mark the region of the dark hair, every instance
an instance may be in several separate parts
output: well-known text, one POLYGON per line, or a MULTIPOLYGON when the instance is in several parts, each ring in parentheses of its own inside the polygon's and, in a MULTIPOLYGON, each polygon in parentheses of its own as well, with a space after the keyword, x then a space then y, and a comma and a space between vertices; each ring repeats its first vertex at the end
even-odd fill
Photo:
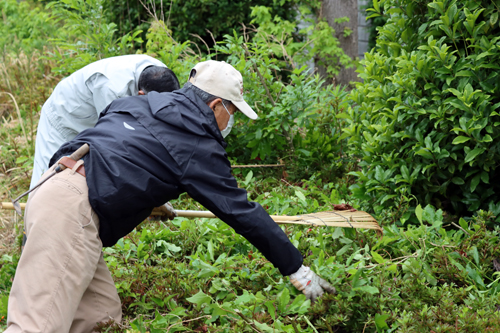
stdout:
POLYGON ((161 92, 170 92, 176 90, 180 88, 179 82, 174 72, 166 67, 156 66, 147 66, 143 71, 140 76, 138 86, 139 90, 143 90, 146 94, 152 91, 161 92))

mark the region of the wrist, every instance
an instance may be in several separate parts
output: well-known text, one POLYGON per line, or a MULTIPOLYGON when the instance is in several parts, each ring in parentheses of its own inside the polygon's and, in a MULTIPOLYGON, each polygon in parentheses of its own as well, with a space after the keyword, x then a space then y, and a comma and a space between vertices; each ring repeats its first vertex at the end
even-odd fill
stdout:
POLYGON ((290 277, 290 279, 299 279, 304 277, 310 272, 310 268, 306 266, 302 265, 296 272, 291 274, 290 277))

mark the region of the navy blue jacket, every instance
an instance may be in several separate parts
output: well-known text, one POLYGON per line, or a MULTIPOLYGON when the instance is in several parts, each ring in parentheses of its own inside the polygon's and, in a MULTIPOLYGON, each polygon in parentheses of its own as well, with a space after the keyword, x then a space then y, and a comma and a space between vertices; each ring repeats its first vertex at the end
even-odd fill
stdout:
POLYGON ((212 110, 189 87, 170 93, 150 93, 146 96, 127 97, 113 101, 102 114, 95 127, 81 132, 76 138, 62 146, 51 159, 51 165, 61 157, 70 154, 84 143, 90 144, 90 151, 84 158, 90 203, 100 220, 100 237, 104 246, 112 246, 122 237, 128 234, 150 214, 153 208, 178 197, 182 193, 186 192, 254 245, 285 275, 296 272, 302 264, 302 255, 291 243, 286 235, 258 203, 248 201, 246 191, 237 187, 225 150, 226 144, 222 137, 212 110))

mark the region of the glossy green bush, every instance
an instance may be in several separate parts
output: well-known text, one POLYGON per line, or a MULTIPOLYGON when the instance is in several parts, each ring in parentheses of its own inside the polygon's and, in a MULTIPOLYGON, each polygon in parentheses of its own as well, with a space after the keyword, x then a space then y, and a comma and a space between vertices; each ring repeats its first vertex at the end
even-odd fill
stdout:
POLYGON ((350 124, 343 136, 349 138, 351 153, 361 157, 361 171, 355 173, 359 183, 352 188, 354 194, 380 210, 397 205, 399 201, 415 198, 421 203, 430 203, 456 213, 473 212, 480 208, 498 211, 496 204, 499 200, 500 191, 497 168, 500 157, 500 116, 497 109, 500 105, 499 68, 500 51, 498 44, 500 40, 499 9, 495 2, 471 0, 465 1, 387 0, 373 2, 375 15, 389 15, 389 20, 380 30, 376 48, 367 55, 360 75, 364 80, 350 96, 355 105, 344 115, 350 124))

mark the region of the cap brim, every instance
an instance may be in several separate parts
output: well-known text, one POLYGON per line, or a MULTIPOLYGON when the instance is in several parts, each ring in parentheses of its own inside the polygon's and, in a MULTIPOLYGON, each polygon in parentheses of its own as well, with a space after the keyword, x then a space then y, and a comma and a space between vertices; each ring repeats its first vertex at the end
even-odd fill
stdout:
POLYGON ((257 119, 259 117, 258 116, 250 106, 244 101, 231 101, 237 108, 239 110, 249 118, 253 120, 257 119))

